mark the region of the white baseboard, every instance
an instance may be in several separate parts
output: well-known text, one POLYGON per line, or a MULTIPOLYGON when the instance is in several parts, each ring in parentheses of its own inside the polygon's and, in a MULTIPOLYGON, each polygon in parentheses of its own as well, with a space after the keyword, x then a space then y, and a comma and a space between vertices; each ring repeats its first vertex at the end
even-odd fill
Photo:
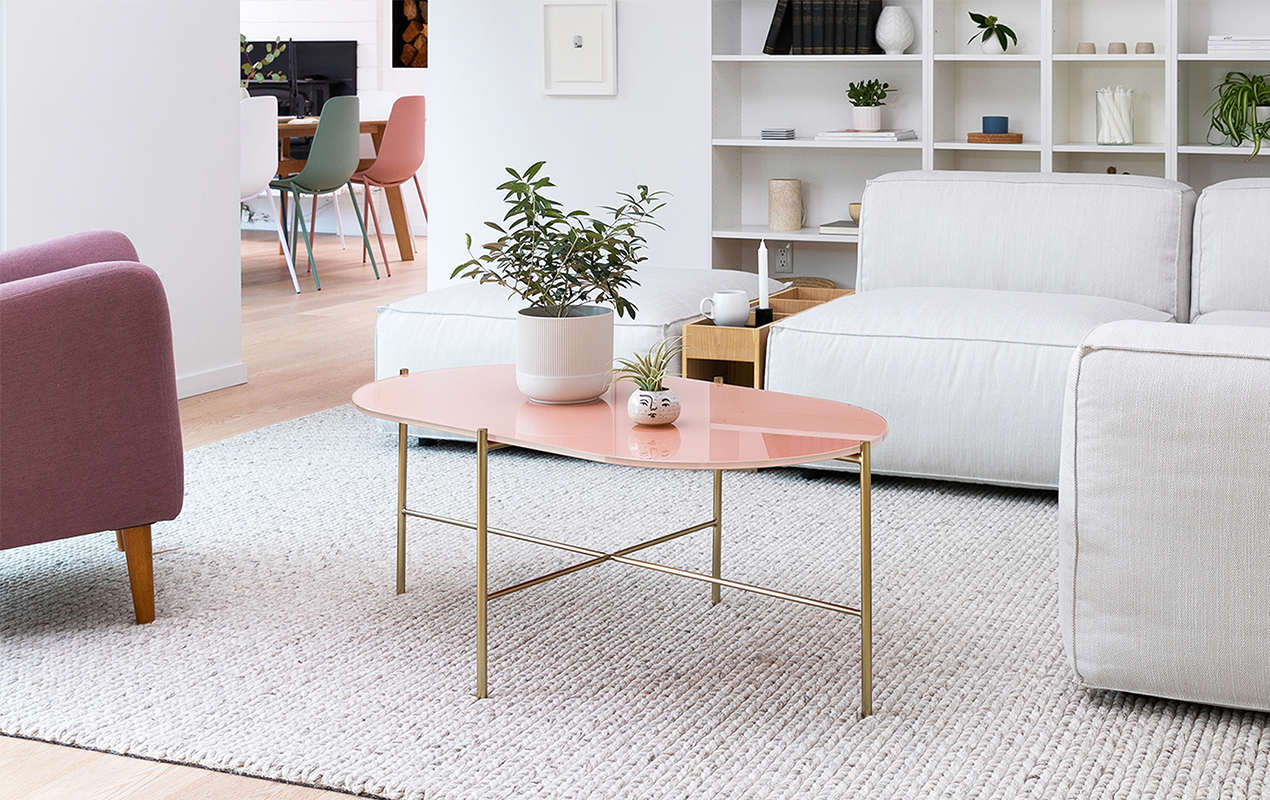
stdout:
POLYGON ((240 362, 236 364, 190 375, 178 375, 177 382, 178 399, 180 399, 246 383, 248 376, 247 364, 240 362))

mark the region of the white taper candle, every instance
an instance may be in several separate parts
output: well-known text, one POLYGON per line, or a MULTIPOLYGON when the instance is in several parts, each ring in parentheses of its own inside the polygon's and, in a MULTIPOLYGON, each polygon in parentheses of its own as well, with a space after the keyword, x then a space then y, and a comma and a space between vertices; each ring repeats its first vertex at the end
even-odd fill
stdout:
POLYGON ((764 240, 760 240, 758 251, 759 287, 759 308, 770 308, 770 304, 768 287, 769 279, 769 254, 764 240))

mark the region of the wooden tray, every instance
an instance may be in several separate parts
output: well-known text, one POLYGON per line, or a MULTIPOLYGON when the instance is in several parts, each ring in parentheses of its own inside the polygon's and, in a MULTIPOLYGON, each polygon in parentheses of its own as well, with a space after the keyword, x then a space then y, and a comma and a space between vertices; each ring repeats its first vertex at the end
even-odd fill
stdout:
POLYGON ((1023 133, 1015 133, 993 134, 986 133, 972 132, 967 134, 967 143, 995 144, 1021 144, 1023 141, 1023 133))

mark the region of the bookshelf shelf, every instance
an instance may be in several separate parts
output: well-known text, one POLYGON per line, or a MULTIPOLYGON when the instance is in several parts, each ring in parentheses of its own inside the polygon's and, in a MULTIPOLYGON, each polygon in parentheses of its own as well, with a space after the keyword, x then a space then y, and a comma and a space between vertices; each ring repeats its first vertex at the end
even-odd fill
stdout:
POLYGON ((774 6, 773 0, 711 0, 711 166, 714 266, 754 269, 756 240, 781 238, 799 244, 794 273, 832 278, 842 285, 853 285, 857 236, 819 235, 819 224, 847 217, 847 204, 859 201, 868 180, 886 172, 921 169, 1106 173, 1112 171, 1177 179, 1198 189, 1229 177, 1270 176, 1270 143, 1250 162, 1251 146, 1207 145, 1208 118, 1203 114, 1215 97, 1211 91, 1229 70, 1270 74, 1270 52, 1206 53, 1209 37, 1270 32, 1270 0, 886 0, 908 12, 917 34, 904 55, 775 56, 762 54, 774 6), (877 78, 893 86, 883 110, 883 128, 915 130, 918 140, 899 142, 816 142, 815 132, 851 127, 850 109, 844 94, 848 83, 877 78), (1115 146, 1094 144, 1095 90, 1111 84, 1135 88, 1135 145, 1115 146), (768 178, 801 178, 807 215, 803 231, 777 235, 766 229, 768 178), (1005 55, 985 55, 969 40, 976 29, 967 12, 997 15, 1020 36, 1005 55), (1008 115, 1011 131, 1024 133, 1023 144, 973 144, 964 140, 988 116, 1008 115), (760 129, 791 126, 801 134, 794 140, 761 140, 760 129), (1125 41, 1129 54, 1106 54, 1108 41, 1125 41), (1074 52, 1080 42, 1095 42, 1099 52, 1091 55, 1074 52), (1154 54, 1133 53, 1138 42, 1152 42, 1154 54))

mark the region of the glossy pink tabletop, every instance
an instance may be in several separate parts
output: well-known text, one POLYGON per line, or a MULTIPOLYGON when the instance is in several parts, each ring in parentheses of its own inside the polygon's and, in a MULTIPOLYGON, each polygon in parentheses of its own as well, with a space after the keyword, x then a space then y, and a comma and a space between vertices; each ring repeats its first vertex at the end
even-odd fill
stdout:
POLYGON ((682 414, 673 425, 658 427, 635 425, 627 416, 626 405, 634 386, 627 381, 616 385, 598 400, 578 405, 544 405, 531 402, 516 388, 513 364, 430 371, 383 379, 359 388, 352 396, 353 405, 368 416, 471 436, 483 426, 491 443, 508 444, 595 461, 626 465, 688 469, 722 469, 796 465, 858 453, 861 441, 878 442, 884 438, 888 424, 877 413, 839 402, 674 377, 665 383, 681 397, 682 414))

